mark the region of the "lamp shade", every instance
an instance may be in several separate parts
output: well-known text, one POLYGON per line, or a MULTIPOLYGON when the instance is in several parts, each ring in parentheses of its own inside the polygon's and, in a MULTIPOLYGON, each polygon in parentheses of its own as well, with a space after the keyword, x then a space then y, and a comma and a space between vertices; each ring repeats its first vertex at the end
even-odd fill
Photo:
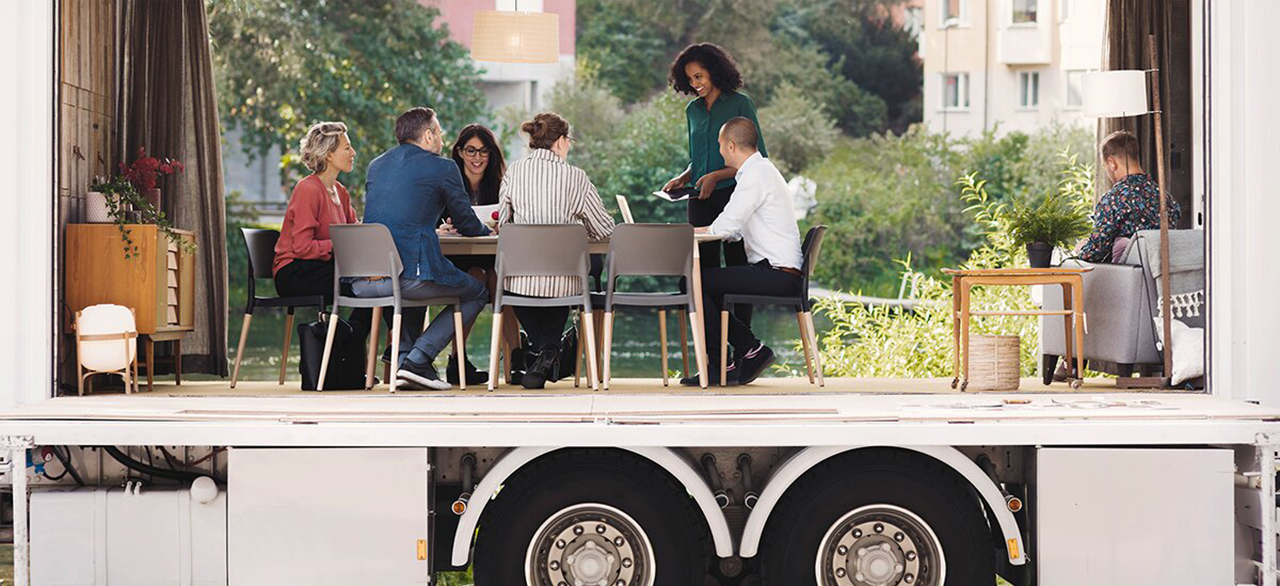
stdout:
POLYGON ((1110 71, 1086 73, 1082 80, 1083 114, 1087 117, 1102 118, 1125 117, 1149 113, 1147 75, 1145 71, 1137 70, 1116 70, 1110 71))
POLYGON ((479 61, 514 63, 557 63, 559 58, 559 14, 541 12, 482 11, 477 13, 474 19, 472 42, 472 58, 479 61))

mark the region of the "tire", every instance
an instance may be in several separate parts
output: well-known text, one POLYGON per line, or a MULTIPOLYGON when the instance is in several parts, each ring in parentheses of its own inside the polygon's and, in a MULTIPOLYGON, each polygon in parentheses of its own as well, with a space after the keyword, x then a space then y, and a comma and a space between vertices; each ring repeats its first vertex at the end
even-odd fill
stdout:
POLYGON ((560 450, 535 460, 512 476, 483 516, 478 534, 473 567, 476 586, 555 585, 563 574, 572 571, 570 552, 596 554, 597 569, 611 541, 623 537, 622 546, 607 551, 619 562, 602 573, 607 579, 589 579, 585 582, 613 585, 620 577, 629 586, 703 586, 707 570, 709 531, 685 490, 666 471, 637 456, 618 450, 560 450), (581 539, 568 532, 582 527, 595 528, 608 526, 602 546, 585 545, 584 539, 593 538, 590 531, 581 539), (568 536, 566 547, 558 548, 556 535, 568 536), (537 567, 533 580, 527 580, 527 568, 537 567), (634 564, 623 570, 622 562, 634 558, 634 564), (552 573, 552 561, 559 565, 560 574, 552 573), (584 522, 574 521, 587 518, 605 520, 584 522))
POLYGON ((964 586, 995 583, 995 568, 991 532, 980 504, 971 486, 950 468, 926 456, 903 450, 874 448, 845 453, 815 467, 797 481, 769 517, 761 547, 761 572, 765 586, 828 586, 859 583, 845 579, 865 566, 837 563, 853 559, 854 550, 885 556, 891 566, 906 564, 891 578, 863 583, 906 584, 905 574, 914 571, 912 586, 964 586), (819 582, 818 572, 844 571, 842 578, 829 573, 819 582), (870 527, 885 527, 885 535, 874 535, 870 527), (836 557, 840 545, 845 546, 843 556, 836 557), (911 536, 898 540, 900 532, 911 536), (828 562, 819 566, 820 557, 828 562))

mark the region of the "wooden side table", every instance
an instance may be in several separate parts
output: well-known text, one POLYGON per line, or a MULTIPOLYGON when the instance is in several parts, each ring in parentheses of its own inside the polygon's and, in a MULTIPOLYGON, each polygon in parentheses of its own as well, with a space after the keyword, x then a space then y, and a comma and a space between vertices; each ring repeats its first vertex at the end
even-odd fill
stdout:
POLYGON ((1083 274, 1093 269, 1088 267, 1082 268, 1053 267, 1044 269, 1024 268, 964 270, 942 269, 953 278, 953 312, 952 323, 956 351, 954 363, 955 377, 952 382, 952 388, 966 389, 969 381, 969 337, 970 321, 973 316, 1017 315, 1030 316, 1063 315, 1066 338, 1064 358, 1069 365, 1072 361, 1074 332, 1075 376, 1068 379, 1072 389, 1081 389, 1084 369, 1084 321, 1083 274), (970 304, 972 287, 979 285, 999 286, 1058 285, 1063 288, 1064 310, 1015 311, 971 311, 970 304))

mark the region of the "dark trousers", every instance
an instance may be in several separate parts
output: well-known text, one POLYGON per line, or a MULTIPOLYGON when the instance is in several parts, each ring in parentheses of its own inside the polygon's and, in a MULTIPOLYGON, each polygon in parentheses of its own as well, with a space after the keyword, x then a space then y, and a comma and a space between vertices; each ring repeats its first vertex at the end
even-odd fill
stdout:
MULTIPOLYGON (((743 266, 748 265, 744 242, 740 240, 735 242, 706 242, 699 244, 700 263, 703 269, 718 268, 724 266, 743 266), (723 249, 723 264, 720 258, 723 249)), ((727 187, 714 190, 710 197, 704 201, 694 198, 688 199, 688 220, 695 227, 710 226, 727 205, 735 187, 727 187)), ((747 326, 751 323, 752 309, 750 305, 735 306, 734 315, 747 326)))
POLYGON ((534 349, 540 351, 548 347, 559 348, 570 311, 570 307, 533 307, 515 306, 513 308, 534 349))
MULTIPOLYGON (((720 341, 720 321, 724 294, 740 294, 778 296, 797 295, 802 284, 801 276, 772 268, 766 260, 755 264, 702 270, 702 285, 705 329, 707 338, 707 352, 709 357, 715 357, 707 363, 718 366, 720 341)), ((731 313, 729 317, 728 340, 733 349, 733 356, 736 360, 760 342, 750 329, 750 325, 741 320, 738 315, 731 313)))
MULTIPOLYGON (((274 279, 277 294, 283 297, 317 295, 323 295, 327 304, 333 304, 334 261, 295 259, 284 266, 275 274, 274 279)), ((402 313, 401 340, 402 348, 409 348, 422 330, 425 319, 425 308, 405 308, 402 313)), ((367 337, 372 320, 371 308, 353 308, 347 319, 352 325, 358 337, 362 339, 367 337)), ((393 311, 383 310, 383 320, 387 327, 391 328, 393 311)))

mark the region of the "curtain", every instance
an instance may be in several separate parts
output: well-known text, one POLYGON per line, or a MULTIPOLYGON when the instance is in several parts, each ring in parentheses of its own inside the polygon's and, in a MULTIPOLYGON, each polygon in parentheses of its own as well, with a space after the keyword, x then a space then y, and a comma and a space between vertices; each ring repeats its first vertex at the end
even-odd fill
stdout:
POLYGON ((227 376, 227 271, 225 213, 221 143, 204 0, 175 0, 167 1, 127 0, 122 6, 118 133, 121 158, 132 162, 142 146, 151 155, 179 159, 186 169, 162 180, 162 209, 176 227, 196 232, 195 330, 183 340, 183 371, 227 376))
MULTIPOLYGON (((1154 34, 1163 124, 1166 169, 1165 186, 1182 209, 1182 216, 1177 228, 1192 227, 1191 184, 1191 109, 1190 0, 1108 0, 1106 8, 1106 43, 1103 67, 1107 70, 1134 69, 1151 70, 1149 35, 1154 34)), ((1137 136, 1142 147, 1141 159, 1145 171, 1158 180, 1158 168, 1155 155, 1154 117, 1149 115, 1136 117, 1099 119, 1099 137, 1103 138, 1115 130, 1128 130, 1137 136)))

